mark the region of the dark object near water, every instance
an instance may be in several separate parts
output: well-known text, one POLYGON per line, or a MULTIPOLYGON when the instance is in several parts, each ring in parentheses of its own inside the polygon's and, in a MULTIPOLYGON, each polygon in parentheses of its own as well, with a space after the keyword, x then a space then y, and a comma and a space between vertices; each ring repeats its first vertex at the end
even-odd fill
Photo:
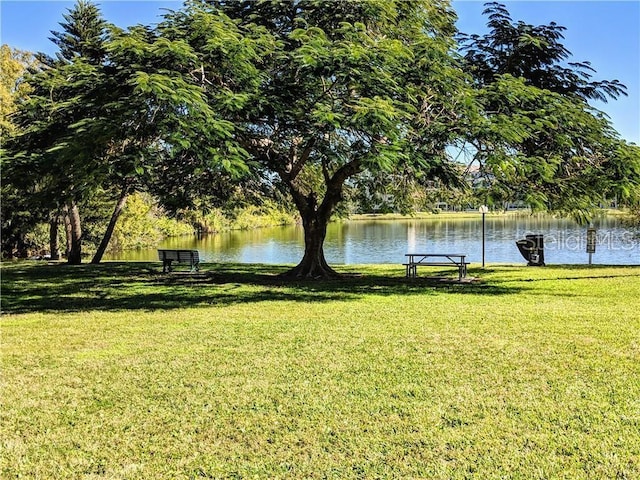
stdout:
POLYGON ((515 242, 521 254, 528 262, 528 266, 544 266, 544 242, 543 235, 526 235, 526 238, 515 242))

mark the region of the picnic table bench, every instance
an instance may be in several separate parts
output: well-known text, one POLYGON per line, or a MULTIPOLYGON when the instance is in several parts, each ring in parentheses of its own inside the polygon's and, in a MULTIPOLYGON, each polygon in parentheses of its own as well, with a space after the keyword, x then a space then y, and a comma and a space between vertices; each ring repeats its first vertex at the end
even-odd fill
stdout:
POLYGON ((470 263, 466 261, 466 254, 438 254, 434 253, 430 254, 418 253, 409 253, 405 255, 407 258, 407 262, 403 264, 406 268, 406 278, 413 278, 417 277, 417 266, 441 266, 445 267, 450 266, 458 268, 458 279, 459 281, 466 277, 467 273, 467 267, 470 263))
POLYGON ((198 250, 182 250, 160 249, 158 251, 159 258, 163 263, 163 273, 172 272, 172 262, 181 263, 188 263, 191 268, 191 272, 195 271, 199 271, 199 254, 198 250))

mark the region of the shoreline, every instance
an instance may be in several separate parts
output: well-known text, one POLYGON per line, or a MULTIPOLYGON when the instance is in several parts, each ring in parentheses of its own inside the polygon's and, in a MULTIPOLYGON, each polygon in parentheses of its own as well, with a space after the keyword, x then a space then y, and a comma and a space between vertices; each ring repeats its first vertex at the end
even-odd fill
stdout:
MULTIPOLYGON (((435 213, 427 212, 415 212, 414 214, 382 213, 354 214, 336 221, 369 221, 374 220, 385 221, 408 220, 439 219, 447 218, 470 219, 481 218, 482 214, 475 210, 466 210, 468 211, 435 213)), ((528 209, 520 209, 522 210, 496 211, 491 211, 486 214, 487 217, 525 217, 548 216, 556 218, 571 218, 563 215, 555 215, 549 212, 533 212, 528 209)), ((593 218, 605 216, 620 217, 627 215, 627 211, 616 209, 602 209, 593 218)))

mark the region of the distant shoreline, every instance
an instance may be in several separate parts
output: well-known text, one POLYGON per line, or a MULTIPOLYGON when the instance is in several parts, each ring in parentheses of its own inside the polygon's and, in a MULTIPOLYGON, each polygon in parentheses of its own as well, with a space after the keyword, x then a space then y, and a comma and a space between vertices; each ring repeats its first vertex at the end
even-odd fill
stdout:
MULTIPOLYGON (((369 214, 357 214, 346 217, 342 220, 351 221, 365 221, 378 220, 383 221, 406 220, 438 219, 451 218, 461 219, 480 218, 481 214, 477 211, 467 210, 466 211, 433 213, 429 212, 417 212, 413 214, 401 214, 391 213, 377 214, 373 213, 369 214)), ((528 209, 519 209, 506 211, 498 210, 487 213, 487 217, 529 216, 548 215, 556 217, 561 217, 552 213, 540 212, 533 212, 528 209)), ((603 209, 596 216, 622 216, 626 214, 625 210, 613 209, 603 209)))

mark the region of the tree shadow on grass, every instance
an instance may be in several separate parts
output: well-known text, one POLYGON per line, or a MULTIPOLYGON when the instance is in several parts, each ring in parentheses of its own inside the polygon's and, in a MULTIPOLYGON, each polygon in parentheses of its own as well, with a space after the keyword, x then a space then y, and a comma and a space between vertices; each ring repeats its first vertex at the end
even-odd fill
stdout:
MULTIPOLYGON (((543 276, 529 276, 523 275, 519 278, 513 278, 493 279, 492 284, 499 285, 510 284, 522 282, 528 283, 535 282, 546 282, 581 280, 596 280, 620 278, 626 278, 633 279, 640 278, 640 265, 611 265, 601 264, 595 265, 575 264, 563 264, 561 265, 549 265, 545 267, 513 267, 519 269, 531 269, 532 273, 538 270, 542 272, 553 271, 543 276), (623 269, 614 274, 606 273, 612 269, 623 269), (562 272, 561 276, 558 272, 562 272)), ((493 273, 494 269, 488 268, 482 271, 486 273, 493 273)), ((513 266, 503 266, 501 270, 505 271, 513 266)))
POLYGON ((156 263, 107 263, 99 265, 34 264, 29 262, 18 262, 3 265, 2 279, 1 306, 4 313, 65 312, 141 310, 164 310, 244 303, 276 301, 316 302, 357 300, 365 295, 432 295, 443 293, 486 295, 501 295, 517 293, 522 286, 498 286, 477 281, 457 282, 455 277, 422 277, 407 280, 402 269, 381 270, 369 267, 358 273, 359 267, 341 267, 342 278, 330 280, 292 280, 279 277, 289 268, 284 266, 237 264, 217 264, 203 265, 201 272, 191 273, 182 270, 164 275, 156 263))

